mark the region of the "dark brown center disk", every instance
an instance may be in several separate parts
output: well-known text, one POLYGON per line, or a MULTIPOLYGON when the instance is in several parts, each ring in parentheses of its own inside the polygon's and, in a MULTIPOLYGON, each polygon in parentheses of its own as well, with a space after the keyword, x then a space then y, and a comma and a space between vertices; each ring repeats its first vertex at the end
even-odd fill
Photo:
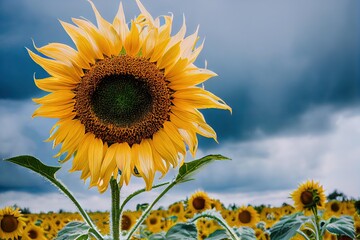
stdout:
POLYGON ((194 208, 197 210, 201 210, 205 208, 205 199, 201 197, 196 197, 193 201, 192 203, 194 208))
POLYGON ((121 229, 127 231, 130 229, 131 225, 131 220, 128 216, 124 215, 122 217, 121 225, 121 229))
POLYGON ((36 239, 38 235, 37 231, 32 229, 32 231, 31 229, 28 233, 29 238, 34 239, 36 239))
POLYGON ((300 197, 301 201, 304 205, 308 205, 313 203, 313 193, 307 190, 303 192, 302 192, 300 197))
POLYGON ((171 96, 163 73, 152 63, 142 58, 123 55, 104 59, 97 62, 84 76, 74 91, 76 103, 74 108, 78 118, 85 127, 86 132, 91 132, 98 138, 109 144, 127 142, 130 146, 136 143, 140 143, 141 140, 150 138, 162 127, 164 122, 169 119, 171 103, 171 96))
POLYGON ((11 215, 4 215, 2 221, 1 219, 0 229, 5 232, 10 233, 16 230, 18 226, 18 223, 17 218, 11 215))
POLYGON ((245 211, 240 212, 238 216, 238 217, 240 221, 240 222, 245 223, 245 224, 250 222, 251 220, 251 215, 249 211, 245 210, 245 211))

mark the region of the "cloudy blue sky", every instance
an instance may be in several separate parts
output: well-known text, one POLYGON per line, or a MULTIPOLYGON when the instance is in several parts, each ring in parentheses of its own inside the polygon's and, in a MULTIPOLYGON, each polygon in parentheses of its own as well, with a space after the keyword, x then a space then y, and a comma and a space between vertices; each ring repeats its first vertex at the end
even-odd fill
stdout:
MULTIPOLYGON (((284 202, 292 203, 288 198, 290 192, 300 183, 308 179, 319 180, 328 193, 337 189, 354 198, 360 198, 360 2, 356 0, 249 1, 241 0, 142 0, 153 16, 174 13, 174 30, 178 29, 185 14, 189 35, 200 25, 200 36, 206 40, 204 49, 196 62, 198 66, 203 66, 206 59, 209 68, 219 75, 205 83, 205 88, 224 99, 233 109, 233 114, 218 110, 203 110, 208 123, 218 132, 219 144, 200 136, 200 147, 197 157, 219 152, 233 160, 210 165, 200 172, 195 181, 178 186, 170 192, 160 205, 166 206, 191 194, 197 190, 206 190, 211 197, 217 198, 226 204, 266 204, 279 205, 284 202)), ((31 154, 50 164, 57 165, 57 160, 51 157, 56 153, 51 144, 43 142, 55 120, 31 118, 32 113, 36 107, 31 98, 45 95, 33 83, 34 71, 39 78, 48 75, 28 57, 25 47, 32 49, 32 38, 39 47, 53 41, 72 45, 70 39, 62 29, 58 19, 69 22, 72 17, 83 17, 95 20, 90 5, 86 0, 14 0, 0 2, 0 124, 0 159, 23 154, 31 154)), ((14 165, 0 161, 0 207, 16 204, 23 207, 29 207, 33 212, 63 209, 75 210, 71 203, 52 186, 35 174, 14 165)), ((88 190, 88 185, 79 180, 79 174, 68 174, 70 164, 66 163, 58 175, 87 209, 96 210, 109 210, 109 192, 99 195, 95 189, 88 190)), ((113 20, 119 2, 115 0, 98 0, 94 3, 107 20, 113 20)), ((123 0, 127 20, 139 13, 134 0, 123 0)), ((129 208, 140 202, 149 202, 155 197, 156 191, 139 196, 129 208)), ((123 197, 133 190, 143 187, 143 182, 134 178, 131 185, 124 189, 123 197)), ((168 180, 175 176, 176 170, 167 175, 168 180)))

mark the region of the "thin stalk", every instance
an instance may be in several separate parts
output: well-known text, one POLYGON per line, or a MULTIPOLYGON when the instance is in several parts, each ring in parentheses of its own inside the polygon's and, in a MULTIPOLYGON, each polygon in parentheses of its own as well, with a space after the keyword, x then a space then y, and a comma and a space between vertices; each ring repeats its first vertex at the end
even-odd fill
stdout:
POLYGON ((295 231, 302 236, 305 240, 310 240, 309 237, 300 230, 295 231))
POLYGON ((142 223, 145 219, 155 204, 168 192, 171 188, 177 184, 177 183, 178 182, 174 181, 169 185, 168 185, 154 201, 148 207, 142 214, 138 221, 136 223, 133 227, 129 232, 126 238, 128 240, 129 240, 134 233, 137 229, 142 223))
POLYGON ((64 186, 59 182, 55 181, 50 181, 54 184, 75 204, 83 218, 93 231, 91 231, 94 236, 99 240, 103 240, 103 239, 102 235, 98 231, 96 227, 89 216, 84 210, 79 203, 66 187, 64 186))
POLYGON ((119 228, 120 220, 120 213, 119 209, 120 203, 120 191, 119 186, 116 179, 112 178, 111 177, 110 184, 111 188, 112 206, 111 210, 112 228, 112 236, 114 240, 119 240, 120 238, 120 226, 119 228))
POLYGON ((315 205, 313 208, 312 206, 312 211, 314 215, 315 223, 316 234, 316 238, 319 240, 322 240, 322 236, 321 234, 319 222, 319 218, 317 208, 315 205))
POLYGON ((194 217, 191 221, 194 222, 200 218, 204 218, 203 217, 207 218, 211 218, 217 221, 230 235, 233 240, 240 240, 242 239, 238 237, 233 229, 227 224, 225 220, 214 215, 210 214, 202 213, 204 214, 200 214, 194 217))
MULTIPOLYGON (((139 190, 138 190, 128 196, 121 205, 120 210, 120 214, 122 213, 125 206, 132 198, 141 193, 146 191, 146 189, 144 188, 139 190)), ((153 189, 169 184, 169 182, 164 182, 166 183, 157 184, 159 185, 155 185, 151 188, 153 189)))

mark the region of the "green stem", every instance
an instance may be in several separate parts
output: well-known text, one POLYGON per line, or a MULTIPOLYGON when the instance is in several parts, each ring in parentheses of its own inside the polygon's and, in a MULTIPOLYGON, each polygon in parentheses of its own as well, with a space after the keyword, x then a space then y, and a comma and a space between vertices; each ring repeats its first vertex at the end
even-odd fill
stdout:
POLYGON ((308 236, 300 230, 295 231, 302 236, 302 238, 303 236, 305 240, 310 240, 308 236))
POLYGON ((315 205, 313 208, 312 206, 312 213, 313 211, 315 221, 316 233, 317 236, 315 237, 319 240, 322 240, 322 236, 321 234, 319 222, 319 218, 317 208, 315 205))
POLYGON ((110 182, 111 190, 112 203, 111 216, 111 220, 112 226, 111 224, 112 230, 112 236, 114 240, 119 240, 120 238, 120 226, 119 228, 120 221, 120 213, 119 209, 120 203, 120 191, 119 186, 116 179, 112 178, 111 178, 110 182))
POLYGON ((137 229, 142 223, 145 219, 153 207, 168 191, 179 182, 175 181, 172 181, 171 184, 166 187, 157 198, 153 201, 151 205, 149 205, 147 209, 144 211, 139 219, 130 231, 127 236, 126 239, 129 240, 134 233, 137 229))
POLYGON ((212 214, 202 213, 200 214, 195 216, 191 221, 194 222, 200 218, 210 218, 215 220, 226 230, 227 230, 233 240, 238 240, 242 239, 238 237, 235 232, 227 223, 222 217, 220 218, 212 214))
MULTIPOLYGON (((132 198, 141 193, 146 191, 146 189, 144 188, 139 190, 138 190, 128 196, 121 205, 120 209, 120 213, 121 215, 125 206, 132 198)), ((169 184, 169 182, 164 182, 166 183, 157 184, 159 185, 155 185, 151 188, 153 189, 169 184)))
POLYGON ((91 228, 92 230, 91 232, 95 235, 98 240, 103 240, 103 239, 102 235, 98 231, 96 227, 89 216, 83 209, 79 203, 66 187, 59 182, 57 181, 50 181, 54 184, 73 202, 75 204, 83 218, 86 222, 91 228))

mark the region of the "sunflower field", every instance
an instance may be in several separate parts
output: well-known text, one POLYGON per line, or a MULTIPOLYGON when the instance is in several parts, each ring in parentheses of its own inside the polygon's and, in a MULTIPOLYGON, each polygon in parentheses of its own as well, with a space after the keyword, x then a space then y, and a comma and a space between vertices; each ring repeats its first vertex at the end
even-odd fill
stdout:
MULTIPOLYGON (((197 214, 206 212, 210 215, 216 213, 223 218, 230 227, 237 229, 242 239, 255 239, 259 240, 278 239, 278 237, 270 238, 274 234, 273 230, 282 220, 300 213, 299 209, 285 203, 282 207, 258 206, 239 206, 233 205, 226 207, 220 200, 209 197, 206 192, 200 191, 194 193, 187 199, 176 202, 165 208, 161 207, 156 210, 152 210, 138 230, 130 239, 199 239, 204 240, 229 239, 223 229, 222 224, 210 217, 203 217, 193 221, 197 214), (170 237, 172 232, 177 232, 181 228, 183 233, 176 238, 170 237)), ((73 225, 74 230, 84 223, 80 214, 76 213, 55 213, 21 214, 18 209, 8 207, 0 211, 0 239, 21 239, 25 240, 66 239, 62 235, 62 229, 67 225, 73 225)), ((360 239, 360 202, 352 200, 341 201, 337 200, 326 201, 320 214, 322 224, 329 220, 343 216, 351 220, 355 233, 355 239, 360 239)), ((135 224, 148 204, 139 204, 136 211, 124 211, 121 216, 121 229, 124 236, 135 224)), ((104 235, 110 234, 110 212, 91 212, 90 215, 100 232, 104 235)), ((324 231, 322 240, 351 239, 344 228, 339 231, 333 230, 324 231)), ((306 222, 297 228, 305 230, 289 238, 279 238, 298 240, 313 239, 311 230, 306 222)), ((295 204, 304 204, 301 201, 295 204)), ((77 232, 79 238, 81 233, 77 232)))

